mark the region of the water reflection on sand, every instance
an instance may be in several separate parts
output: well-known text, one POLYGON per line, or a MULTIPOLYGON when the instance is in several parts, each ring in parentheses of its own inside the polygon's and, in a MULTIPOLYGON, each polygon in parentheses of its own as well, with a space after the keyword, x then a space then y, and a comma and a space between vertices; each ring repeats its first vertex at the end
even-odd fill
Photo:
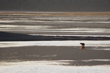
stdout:
POLYGON ((95 72, 93 73, 109 73, 110 71, 109 67, 110 67, 109 65, 105 65, 93 66, 58 66, 59 63, 57 62, 44 61, 42 62, 43 61, 37 62, 32 62, 28 61, 30 62, 22 62, 16 63, 12 63, 6 64, 5 62, 3 66, 2 64, 0 67, 0 72, 3 73, 8 73, 6 72, 11 73, 31 73, 35 72, 40 73, 46 73, 44 72, 51 73, 63 73, 61 72, 66 73, 70 72, 68 73, 74 73, 72 72, 77 73, 85 73, 86 72, 91 73, 95 72), (48 65, 46 64, 51 64, 49 63, 58 64, 56 65, 48 65))
MULTIPOLYGON (((28 46, 80 46, 80 43, 83 42, 85 43, 87 47, 110 47, 110 41, 109 40, 107 41, 93 41, 83 40, 81 41, 77 40, 73 40, 75 41, 69 40, 71 41, 14 41, 0 42, 1 47, 0 45, 1 49, 3 46, 4 48, 7 47, 20 47, 25 46, 23 47, 28 46)), ((103 50, 104 50, 104 49, 103 48, 103 50)))

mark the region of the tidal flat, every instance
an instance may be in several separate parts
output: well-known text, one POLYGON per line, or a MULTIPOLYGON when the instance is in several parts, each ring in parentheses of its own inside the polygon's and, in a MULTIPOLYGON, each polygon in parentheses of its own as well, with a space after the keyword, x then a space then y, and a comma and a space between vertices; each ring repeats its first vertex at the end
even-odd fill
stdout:
POLYGON ((22 12, 16 11, 0 11, 0 72, 3 73, 35 73, 33 72, 42 73, 86 73, 84 72, 91 73, 110 73, 110 21, 110 12, 41 12, 21 11, 22 12), (85 43, 85 49, 81 50, 80 47, 80 43, 85 43))

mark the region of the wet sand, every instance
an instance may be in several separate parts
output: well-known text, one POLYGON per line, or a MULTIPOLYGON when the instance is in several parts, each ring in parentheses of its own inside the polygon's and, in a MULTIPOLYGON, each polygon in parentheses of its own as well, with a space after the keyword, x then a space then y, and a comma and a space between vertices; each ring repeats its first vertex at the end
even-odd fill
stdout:
POLYGON ((22 34, 14 33, 4 32, 0 32, 1 36, 0 37, 0 41, 47 41, 60 40, 110 40, 110 36, 88 36, 74 35, 66 35, 68 36, 64 35, 57 35, 59 34, 55 35, 34 35, 22 34))
MULTIPOLYGON (((9 48, 0 48, 0 61, 3 62, 3 61, 6 62, 18 62, 22 61, 20 62, 25 61, 49 61, 64 60, 64 62, 68 62, 69 63, 65 65, 72 65, 70 66, 77 65, 77 66, 84 65, 110 65, 110 61, 102 61, 104 60, 102 59, 107 59, 109 60, 110 58, 110 50, 91 50, 92 49, 96 47, 87 47, 83 50, 80 50, 80 46, 69 47, 65 46, 67 47, 63 46, 62 47, 60 46, 61 47, 55 46, 57 47, 53 46, 34 46, 32 47, 15 47, 11 48, 13 47, 9 48), (88 61, 89 60, 93 60, 94 61, 88 61), (84 61, 84 60, 88 60, 86 61, 88 62, 84 61), (100 61, 97 60, 98 58, 100 61), (94 60, 95 59, 96 59, 96 61, 94 60)), ((98 49, 98 48, 100 49, 101 47, 96 48, 98 49)), ((104 48, 105 48, 107 47, 102 47, 104 48)))

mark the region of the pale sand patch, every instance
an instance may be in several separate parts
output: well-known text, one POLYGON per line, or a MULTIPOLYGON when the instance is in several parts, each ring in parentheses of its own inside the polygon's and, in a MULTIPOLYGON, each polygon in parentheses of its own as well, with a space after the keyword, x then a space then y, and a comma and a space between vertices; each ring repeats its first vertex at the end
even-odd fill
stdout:
POLYGON ((4 65, 0 66, 0 72, 3 73, 74 73, 72 72, 77 73, 86 73, 84 72, 89 73, 110 73, 110 65, 106 65, 92 66, 68 66, 54 65, 49 65, 50 63, 59 64, 57 62, 53 62, 41 61, 42 62, 38 61, 40 62, 28 61, 26 62, 21 62, 11 63, 7 65, 4 65))

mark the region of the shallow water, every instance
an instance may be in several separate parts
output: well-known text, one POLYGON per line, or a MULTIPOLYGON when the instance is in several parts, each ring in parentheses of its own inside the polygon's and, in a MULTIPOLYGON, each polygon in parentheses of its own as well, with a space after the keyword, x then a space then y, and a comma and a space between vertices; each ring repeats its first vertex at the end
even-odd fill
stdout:
MULTIPOLYGON (((109 41, 104 40, 106 41, 95 41, 81 40, 76 40, 72 41, 73 40, 69 41, 12 41, 0 42, 1 47, 0 45, 1 48, 5 47, 3 48, 8 47, 20 47, 25 46, 23 47, 30 46, 80 46, 80 43, 85 43, 87 47, 108 47, 109 49, 110 45, 110 41, 108 40, 109 41)), ((104 49, 103 48, 103 50, 104 50, 104 49)))

